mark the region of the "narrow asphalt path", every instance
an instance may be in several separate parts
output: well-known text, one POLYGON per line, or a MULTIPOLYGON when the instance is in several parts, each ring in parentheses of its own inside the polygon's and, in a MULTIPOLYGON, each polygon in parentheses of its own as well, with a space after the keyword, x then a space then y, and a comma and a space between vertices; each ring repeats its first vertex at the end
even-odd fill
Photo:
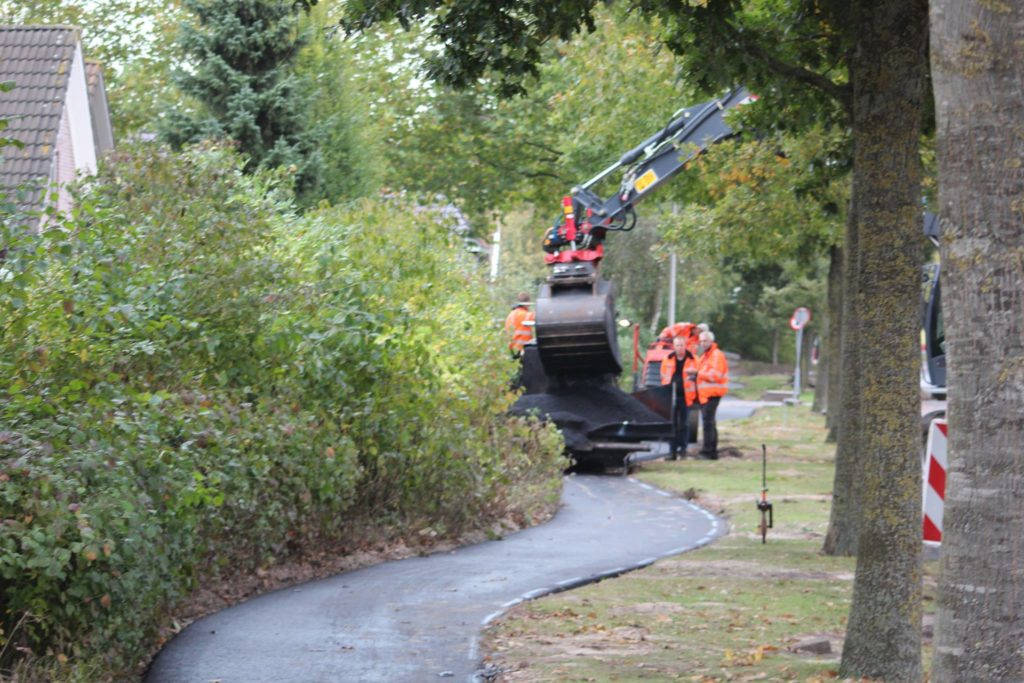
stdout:
MULTIPOLYGON (((222 683, 270 681, 421 681, 452 677, 467 681, 479 667, 478 641, 481 628, 519 602, 647 565, 659 558, 702 546, 727 531, 725 523, 692 503, 629 477, 571 475, 564 478, 563 505, 551 522, 506 537, 440 554, 390 562, 262 595, 194 622, 159 653, 146 679, 149 683, 218 681, 222 683)), ((726 401, 720 407, 721 420, 752 414, 754 407, 726 401)))
POLYGON ((445 553, 386 563, 262 595, 193 623, 161 650, 146 680, 151 682, 360 681, 422 681, 450 675, 466 681, 478 667, 477 639, 483 626, 520 601, 648 564, 661 556, 677 554, 707 543, 726 530, 723 522, 689 502, 629 478, 573 475, 565 478, 563 506, 549 523, 513 534, 503 540, 487 542, 445 553))

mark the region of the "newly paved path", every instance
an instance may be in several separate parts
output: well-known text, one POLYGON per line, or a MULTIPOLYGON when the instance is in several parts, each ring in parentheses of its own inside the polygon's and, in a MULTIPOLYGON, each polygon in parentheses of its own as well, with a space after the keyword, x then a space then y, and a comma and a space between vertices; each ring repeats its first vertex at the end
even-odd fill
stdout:
MULTIPOLYGON (((193 623, 164 648, 154 662, 146 681, 154 683, 174 682, 351 681, 422 681, 443 678, 470 679, 480 663, 478 640, 482 627, 521 601, 650 564, 658 558, 702 546, 726 531, 725 523, 691 503, 630 478, 576 475, 566 476, 561 509, 549 523, 493 541, 430 556, 386 563, 262 595, 193 623)), ((719 406, 719 420, 749 416, 760 403, 727 399, 719 406)))
POLYGON ((147 681, 160 682, 355 681, 428 681, 451 676, 462 682, 472 677, 480 662, 477 644, 482 627, 518 602, 555 590, 579 585, 600 576, 610 576, 707 543, 726 531, 725 523, 691 503, 628 477, 570 475, 565 478, 563 506, 550 522, 506 537, 445 553, 382 564, 259 596, 193 623, 164 648, 154 663, 147 681))

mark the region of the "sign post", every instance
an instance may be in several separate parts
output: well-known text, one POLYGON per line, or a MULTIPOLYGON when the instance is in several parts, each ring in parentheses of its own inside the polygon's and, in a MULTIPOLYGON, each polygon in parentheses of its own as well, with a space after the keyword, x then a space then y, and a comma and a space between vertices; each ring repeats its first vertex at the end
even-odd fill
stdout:
POLYGON ((794 373, 794 392, 793 399, 794 403, 799 402, 799 397, 801 390, 800 374, 803 329, 811 318, 811 311, 805 307, 798 307, 794 311, 789 321, 790 327, 796 331, 796 363, 794 373))

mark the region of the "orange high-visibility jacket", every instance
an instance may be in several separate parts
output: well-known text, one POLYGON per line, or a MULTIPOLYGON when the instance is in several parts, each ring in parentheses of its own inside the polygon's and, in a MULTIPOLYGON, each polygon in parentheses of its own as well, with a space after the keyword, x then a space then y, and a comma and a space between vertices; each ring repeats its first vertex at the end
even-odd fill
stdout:
POLYGON ((533 326, 525 323, 534 321, 534 313, 530 311, 524 306, 515 306, 508 315, 505 322, 505 331, 512 336, 508 347, 514 352, 518 352, 522 351, 524 345, 533 339, 533 326))
POLYGON ((697 390, 700 404, 706 403, 708 398, 724 396, 728 391, 728 368, 727 359, 723 353, 713 341, 709 347, 697 361, 697 390))
POLYGON ((683 335, 690 336, 696 326, 692 323, 686 322, 679 322, 665 327, 658 336, 662 338, 672 338, 676 336, 683 335))
MULTIPOLYGON (((660 372, 661 385, 666 385, 672 383, 672 378, 677 366, 677 359, 674 352, 667 356, 661 361, 660 372)), ((696 384, 688 378, 684 378, 684 390, 686 405, 691 406, 697 398, 698 393, 696 384)), ((684 372, 691 370, 698 371, 696 361, 689 353, 684 360, 684 372)))
POLYGON ((683 336, 687 339, 686 348, 688 352, 696 358, 697 348, 699 341, 699 330, 695 324, 688 322, 680 322, 663 328, 658 339, 663 339, 670 340, 678 336, 683 336))

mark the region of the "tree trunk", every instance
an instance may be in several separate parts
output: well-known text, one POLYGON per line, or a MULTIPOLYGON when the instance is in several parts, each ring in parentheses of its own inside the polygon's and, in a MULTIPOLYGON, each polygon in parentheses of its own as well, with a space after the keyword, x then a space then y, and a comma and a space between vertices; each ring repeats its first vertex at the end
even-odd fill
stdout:
POLYGON ((811 408, 814 412, 822 414, 826 413, 827 409, 827 399, 828 377, 827 359, 823 353, 824 339, 827 338, 828 330, 828 322, 826 322, 821 333, 821 338, 819 342, 819 355, 816 367, 814 390, 814 394, 811 408))
POLYGON ((837 384, 839 388, 835 424, 837 442, 830 519, 823 546, 823 552, 828 555, 849 556, 856 554, 858 536, 856 524, 859 520, 858 481, 856 474, 857 450, 861 440, 859 406, 860 402, 861 370, 857 349, 859 319, 855 317, 854 300, 859 285, 856 279, 858 268, 858 214, 855 200, 858 196, 854 177, 844 236, 842 276, 841 316, 839 366, 837 384))
POLYGON ((840 405, 839 395, 841 383, 840 341, 843 322, 842 317, 843 247, 835 246, 830 249, 830 260, 828 280, 828 321, 826 339, 822 355, 826 364, 823 373, 827 372, 826 423, 829 431, 825 441, 834 442, 837 437, 837 428, 840 405))
POLYGON ((779 337, 779 330, 774 328, 772 339, 772 350, 771 361, 773 366, 778 365, 779 337))
POLYGON ((986 680, 1024 680, 1024 458, 1020 452, 1024 437, 1024 175, 1024 7, 1020 2, 990 2, 978 0, 934 0, 932 10, 932 55, 937 121, 940 199, 943 315, 946 329, 949 397, 949 456, 933 674, 935 681, 986 680))
POLYGON ((854 183, 859 261, 854 307, 860 333, 855 341, 861 368, 860 431, 857 460, 860 495, 856 574, 840 669, 840 677, 868 677, 894 681, 921 680, 921 596, 922 592, 918 373, 919 369, 919 283, 923 241, 921 233, 919 141, 927 76, 928 0, 887 1, 873 0, 860 3, 856 45, 850 69, 853 92, 854 183))

